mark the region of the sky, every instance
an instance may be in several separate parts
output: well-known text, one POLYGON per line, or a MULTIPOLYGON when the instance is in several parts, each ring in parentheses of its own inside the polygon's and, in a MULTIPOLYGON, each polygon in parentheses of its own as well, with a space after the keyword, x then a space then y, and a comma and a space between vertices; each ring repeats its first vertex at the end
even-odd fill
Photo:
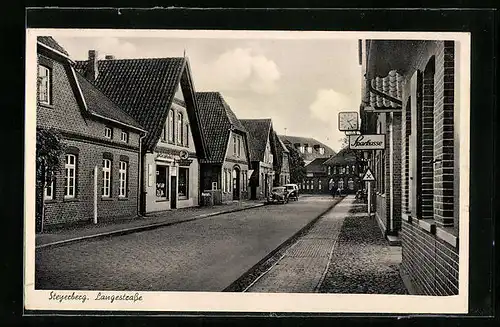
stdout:
POLYGON ((338 131, 338 111, 359 111, 361 84, 361 68, 358 62, 358 39, 303 39, 209 38, 169 38, 111 37, 81 37, 53 36, 64 47, 73 60, 86 60, 90 49, 97 50, 99 59, 104 59, 104 55, 113 55, 117 59, 165 57, 181 57, 185 54, 189 58, 195 91, 216 91, 221 93, 239 119, 264 118, 271 118, 276 133, 296 136, 311 137, 329 146, 336 151, 340 150, 343 132, 338 131))

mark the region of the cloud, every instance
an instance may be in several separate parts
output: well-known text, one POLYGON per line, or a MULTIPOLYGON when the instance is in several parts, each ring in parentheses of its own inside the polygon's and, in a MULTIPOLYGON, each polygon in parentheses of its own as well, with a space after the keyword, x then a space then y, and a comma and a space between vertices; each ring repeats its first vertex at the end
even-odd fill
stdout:
POLYGON ((278 67, 275 62, 262 55, 257 55, 253 54, 251 49, 247 48, 237 48, 222 53, 216 60, 201 67, 203 71, 198 74, 202 88, 224 91, 250 91, 260 94, 271 94, 277 91, 277 83, 281 76, 278 67))
POLYGON ((119 59, 124 59, 135 58, 137 50, 135 46, 131 43, 112 37, 103 37, 105 38, 100 38, 96 41, 95 45, 98 52, 99 57, 103 57, 106 55, 112 55, 119 59))
POLYGON ((340 148, 340 144, 339 140, 346 135, 338 130, 338 113, 342 111, 358 111, 356 104, 357 97, 348 96, 332 89, 321 89, 317 91, 315 100, 313 102, 309 107, 311 117, 318 120, 322 121, 328 125, 330 132, 323 136, 335 143, 334 148, 340 148))

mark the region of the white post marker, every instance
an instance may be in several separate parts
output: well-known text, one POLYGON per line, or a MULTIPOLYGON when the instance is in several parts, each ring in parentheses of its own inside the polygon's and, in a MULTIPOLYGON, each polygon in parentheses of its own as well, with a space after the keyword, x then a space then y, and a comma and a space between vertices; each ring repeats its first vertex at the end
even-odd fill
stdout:
POLYGON ((98 196, 97 195, 97 183, 98 183, 97 179, 98 172, 98 168, 96 165, 94 168, 94 215, 93 220, 94 224, 97 224, 97 200, 98 196))
POLYGON ((371 168, 367 168, 364 175, 362 180, 367 182, 368 186, 368 213, 370 216, 371 212, 371 182, 376 180, 375 179, 374 176, 370 169, 371 168))

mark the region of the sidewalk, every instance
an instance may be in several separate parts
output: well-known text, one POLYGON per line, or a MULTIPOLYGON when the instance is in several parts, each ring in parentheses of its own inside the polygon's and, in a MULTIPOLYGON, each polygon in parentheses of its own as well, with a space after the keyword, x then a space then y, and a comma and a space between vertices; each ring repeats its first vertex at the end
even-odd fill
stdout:
POLYGON ((392 246, 384 238, 374 218, 367 215, 366 204, 360 203, 351 195, 345 198, 331 210, 320 218, 314 226, 285 252, 278 262, 248 288, 247 292, 328 293, 362 293, 385 294, 405 294, 406 290, 399 276, 398 265, 401 259, 401 248, 392 246))
POLYGON ((126 234, 189 221, 219 215, 226 213, 233 212, 259 207, 265 205, 264 201, 249 201, 236 201, 210 207, 195 207, 179 209, 148 214, 146 217, 138 217, 130 219, 125 219, 103 223, 99 223, 96 225, 91 224, 56 230, 49 231, 36 235, 36 248, 40 248, 74 242, 86 239, 107 236, 126 234))

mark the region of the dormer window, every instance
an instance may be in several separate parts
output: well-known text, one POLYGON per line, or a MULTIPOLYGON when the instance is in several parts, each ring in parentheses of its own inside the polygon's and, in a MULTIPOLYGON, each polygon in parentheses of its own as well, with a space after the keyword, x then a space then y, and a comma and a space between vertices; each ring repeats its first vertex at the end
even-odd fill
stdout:
POLYGON ((326 152, 323 150, 326 150, 322 147, 320 147, 319 149, 319 153, 322 155, 326 152))
POLYGON ((312 153, 312 147, 308 146, 307 148, 307 152, 310 153, 312 153))
POLYGON ((127 143, 128 143, 129 136, 128 132, 124 131, 122 131, 121 134, 121 141, 127 143))
POLYGON ((104 130, 104 134, 105 138, 112 139, 112 128, 106 126, 104 130))
POLYGON ((299 146, 299 151, 302 153, 304 153, 305 149, 304 146, 299 146))

